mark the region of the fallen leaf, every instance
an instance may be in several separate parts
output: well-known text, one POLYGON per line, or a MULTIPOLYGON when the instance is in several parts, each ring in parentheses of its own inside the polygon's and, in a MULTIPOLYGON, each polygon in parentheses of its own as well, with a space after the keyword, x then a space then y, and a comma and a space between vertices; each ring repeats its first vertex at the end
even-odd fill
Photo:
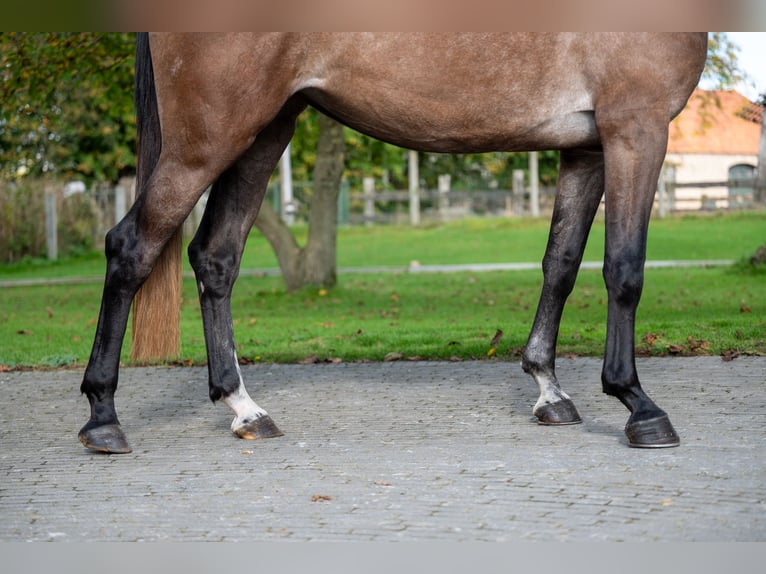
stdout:
POLYGON ((709 341, 697 340, 692 337, 688 337, 689 346, 692 351, 695 352, 705 351, 709 350, 709 341))
POLYGON ((45 309, 47 313, 49 318, 53 318, 54 313, 52 308, 49 306, 45 309))
POLYGON ((673 344, 671 344, 667 346, 667 348, 668 352, 672 354, 679 354, 683 352, 683 347, 673 344))
POLYGON ((332 496, 315 494, 311 497, 311 501, 314 502, 320 502, 329 501, 333 499, 333 497, 332 496))
POLYGON ((642 337, 642 342, 648 344, 649 346, 653 346, 654 344, 660 337, 658 334, 652 333, 647 333, 642 337))
POLYGON ((0 372, 9 372, 12 370, 9 366, 0 364, 0 372))
POLYGON ((384 362, 388 362, 397 361, 401 360, 403 358, 403 354, 399 352, 390 352, 386 354, 384 358, 384 362))
POLYGON ((737 350, 733 349, 728 349, 730 350, 724 351, 721 355, 721 357, 724 362, 729 362, 735 359, 740 356, 740 354, 737 350))
POLYGON ((751 311, 750 307, 744 304, 742 306, 741 304, 740 311, 742 313, 750 313, 751 311))
POLYGON ((327 290, 322 288, 323 289, 319 289, 318 294, 321 297, 327 296, 328 292, 327 290))
POLYGON ((375 485, 384 486, 391 486, 391 483, 390 483, 383 481, 375 481, 374 483, 375 485))
POLYGON ((490 357, 494 356, 496 353, 496 351, 494 347, 492 348, 490 348, 487 353, 487 356, 490 357))
POLYGON ((320 362, 318 356, 314 354, 307 357, 300 361, 299 360, 299 364, 315 364, 320 362))
POLYGON ((664 508, 665 507, 673 505, 673 500, 668 498, 661 500, 661 504, 664 508))
POLYGON ((16 334, 23 335, 31 335, 32 333, 31 331, 26 329, 22 329, 17 331, 16 334))
POLYGON ((244 450, 243 449, 242 454, 247 455, 253 454, 253 451, 251 450, 244 450))

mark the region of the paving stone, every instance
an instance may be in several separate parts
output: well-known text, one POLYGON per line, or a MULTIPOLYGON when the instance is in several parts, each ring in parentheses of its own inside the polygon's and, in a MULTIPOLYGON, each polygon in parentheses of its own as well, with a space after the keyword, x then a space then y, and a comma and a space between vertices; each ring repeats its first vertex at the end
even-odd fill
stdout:
POLYGON ((670 415, 683 441, 675 450, 628 449, 623 433, 627 410, 600 390, 600 360, 561 358, 556 368, 564 387, 574 399, 584 420, 582 426, 538 427, 530 413, 537 396, 535 384, 514 364, 498 361, 312 365, 254 365, 241 368, 251 393, 287 434, 269 441, 242 441, 230 434, 231 413, 208 400, 206 368, 127 368, 122 370, 116 405, 134 452, 110 457, 82 449, 76 434, 88 416, 87 401, 79 394, 81 372, 69 370, 0 373, 0 540, 103 541, 141 540, 239 541, 260 540, 497 540, 764 541, 766 529, 766 357, 742 357, 727 363, 717 357, 641 358, 636 361, 645 389, 670 415))

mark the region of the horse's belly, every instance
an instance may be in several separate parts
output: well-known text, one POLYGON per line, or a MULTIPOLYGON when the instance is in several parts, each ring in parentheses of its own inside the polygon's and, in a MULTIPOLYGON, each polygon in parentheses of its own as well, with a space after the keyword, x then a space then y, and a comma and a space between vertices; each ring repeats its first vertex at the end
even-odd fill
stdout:
POLYGON ((593 112, 586 109, 579 111, 558 111, 546 114, 533 109, 508 109, 503 106, 485 105, 485 102, 440 102, 408 100, 408 105, 402 107, 400 99, 387 99, 382 96, 377 99, 356 100, 352 98, 337 98, 319 91, 309 90, 306 95, 311 103, 343 123, 369 136, 403 147, 420 151, 454 153, 472 153, 494 151, 524 151, 592 146, 599 143, 593 112))

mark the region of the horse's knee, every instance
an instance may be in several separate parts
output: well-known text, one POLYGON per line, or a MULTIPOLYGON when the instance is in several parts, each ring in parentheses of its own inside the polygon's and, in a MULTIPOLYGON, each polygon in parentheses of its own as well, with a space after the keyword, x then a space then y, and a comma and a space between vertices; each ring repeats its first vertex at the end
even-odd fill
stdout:
POLYGON ((635 257, 627 257, 617 260, 606 258, 603 269, 603 275, 608 294, 616 303, 626 305, 634 305, 638 303, 642 292, 644 277, 643 269, 644 263, 643 258, 635 257))
POLYGON ((572 291, 575 283, 580 260, 580 254, 573 249, 567 248, 558 253, 554 254, 547 251, 542 262, 542 267, 545 283, 555 290, 556 294, 560 297, 567 298, 572 291))
POLYGON ((148 262, 147 253, 142 250, 138 235, 133 224, 126 219, 110 230, 105 237, 105 253, 107 261, 107 269, 106 280, 107 284, 131 291, 136 290, 151 272, 151 266, 148 262))
POLYGON ((236 253, 236 249, 213 250, 204 247, 200 241, 194 240, 189 245, 188 252, 190 263, 194 271, 200 293, 214 297, 227 297, 230 293, 237 274, 239 263, 239 258, 236 253))

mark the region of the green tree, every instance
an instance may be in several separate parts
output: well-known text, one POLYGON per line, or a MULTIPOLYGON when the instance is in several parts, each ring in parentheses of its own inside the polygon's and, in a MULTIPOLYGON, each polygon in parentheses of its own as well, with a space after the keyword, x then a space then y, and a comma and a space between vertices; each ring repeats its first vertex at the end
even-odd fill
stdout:
POLYGON ((708 55, 702 79, 711 82, 718 89, 730 89, 742 81, 747 80, 747 75, 740 67, 738 57, 741 48, 730 39, 725 32, 710 32, 708 38, 708 55))
POLYGON ((132 99, 134 54, 134 34, 122 33, 28 33, 5 32, 0 35, 0 177, 7 179, 26 173, 35 176, 46 174, 83 178, 88 181, 115 181, 122 175, 135 170, 135 122, 132 99))

